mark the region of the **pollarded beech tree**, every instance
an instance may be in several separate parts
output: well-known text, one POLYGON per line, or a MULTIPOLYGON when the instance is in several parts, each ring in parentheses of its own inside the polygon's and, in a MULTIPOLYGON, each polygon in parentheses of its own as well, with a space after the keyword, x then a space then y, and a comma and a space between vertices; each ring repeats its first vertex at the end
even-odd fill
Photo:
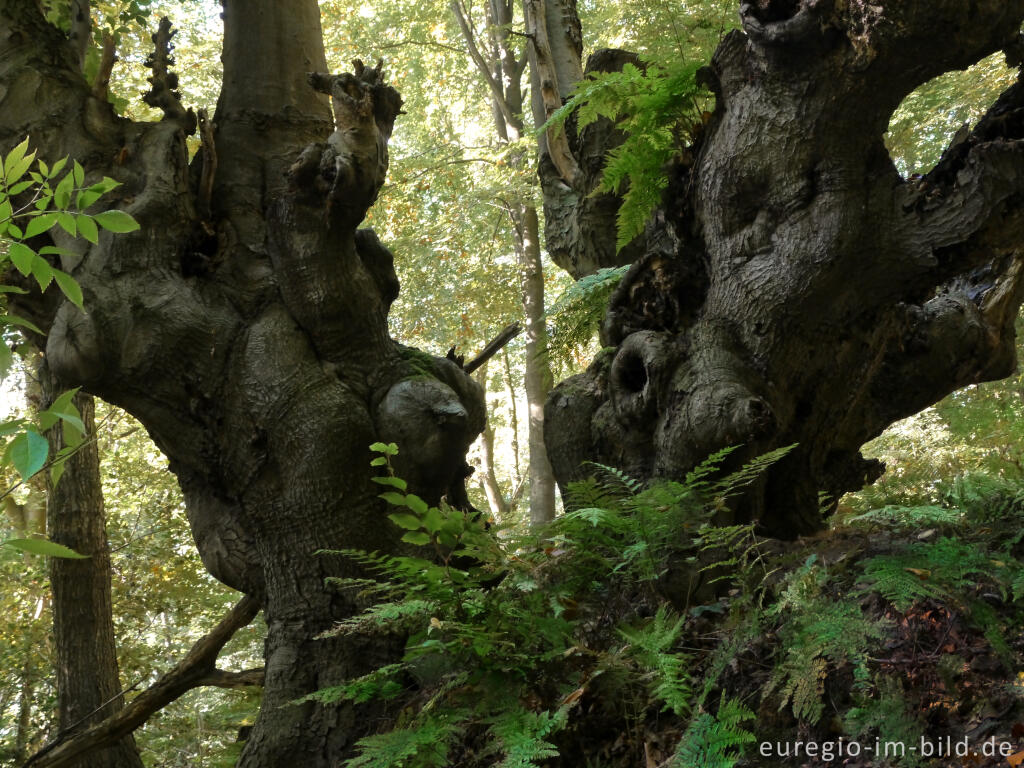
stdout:
MULTIPOLYGON (((324 589, 323 577, 353 572, 346 560, 312 555, 319 548, 385 549, 396 545, 368 469, 370 442, 395 440, 404 448, 397 470, 426 499, 461 497, 466 447, 485 422, 479 388, 456 364, 397 346, 387 334, 386 312, 398 289, 389 251, 360 223, 385 177, 388 138, 402 102, 377 70, 357 65, 353 74, 327 76, 316 0, 225 0, 224 82, 213 122, 200 121, 203 147, 190 167, 184 143, 197 122, 175 96, 167 24, 156 37, 150 102, 165 112, 159 124, 120 120, 83 82, 68 40, 41 18, 36 0, 0 0, 0 145, 6 149, 28 134, 45 157, 77 156, 92 176, 111 175, 124 183, 110 204, 129 210, 142 229, 89 246, 52 234, 72 254, 61 258, 83 287, 87 313, 48 294, 20 299, 18 309, 47 331, 46 358, 58 376, 129 410, 145 424, 181 481, 198 550, 214 576, 260 601, 268 623, 264 706, 242 757, 243 766, 331 767, 375 721, 344 706, 284 706, 288 701, 388 660, 393 649, 355 641, 317 640, 316 635, 355 608, 350 594, 324 589)), ((645 255, 627 276, 610 309, 604 335, 615 349, 549 399, 549 450, 562 483, 574 476, 584 458, 618 464, 642 476, 678 474, 718 448, 743 442, 745 457, 796 441, 801 446, 769 476, 749 505, 777 533, 792 534, 815 528, 819 489, 838 494, 878 472, 857 454, 863 440, 964 383, 1004 375, 1013 364, 1012 323, 1020 300, 1024 124, 1015 109, 1024 98, 1024 86, 1015 86, 925 180, 904 181, 896 172, 880 140, 890 114, 916 84, 1008 46, 1016 56, 1024 0, 762 0, 742 6, 743 30, 725 38, 706 74, 719 103, 691 164, 678 166, 665 214, 675 246, 645 255)), ((540 2, 549 38, 557 28, 540 2)))
POLYGON ((42 324, 47 361, 56 375, 136 414, 168 457, 183 489, 196 544, 212 575, 261 602, 267 622, 264 706, 241 759, 244 766, 334 766, 360 728, 350 707, 288 706, 289 701, 386 662, 394 650, 379 644, 314 639, 354 609, 353 595, 324 588, 325 576, 354 574, 347 559, 313 555, 319 549, 393 550, 397 541, 369 472, 371 442, 394 441, 405 448, 395 468, 424 499, 464 500, 465 451, 484 425, 483 397, 477 384, 454 363, 401 347, 387 335, 387 311, 398 291, 391 255, 370 230, 356 230, 383 183, 388 163, 387 142, 402 101, 378 70, 357 64, 353 74, 327 75, 316 0, 228 0, 224 6, 224 81, 213 125, 183 108, 175 92, 169 23, 154 36, 152 87, 145 99, 165 113, 159 123, 138 123, 119 118, 82 78, 74 49, 41 15, 36 0, 0 0, 0 145, 10 148, 27 134, 45 160, 70 155, 81 160, 90 179, 110 175, 123 183, 108 204, 129 211, 142 226, 138 233, 102 236, 95 247, 51 231, 49 237, 72 254, 61 257, 84 289, 85 314, 49 294, 24 297, 17 310, 42 324), (198 125, 204 143, 190 169, 185 139, 198 125))
MULTIPOLYGON (((580 461, 597 459, 643 477, 676 477, 719 448, 743 445, 731 458, 734 463, 786 445, 799 444, 745 500, 741 515, 759 518, 766 530, 786 538, 820 528, 819 491, 833 499, 878 477, 884 467, 861 456, 858 449, 888 425, 971 383, 1005 377, 1015 368, 1014 329, 1024 278, 1024 84, 1018 79, 972 130, 960 132, 934 170, 922 178, 902 179, 882 142, 890 117, 905 96, 925 81, 1004 49, 1012 66, 1021 64, 1024 0, 757 0, 740 5, 742 28, 725 36, 702 76, 718 103, 698 145, 675 165, 665 203, 666 232, 628 272, 613 298, 602 329, 606 349, 586 373, 564 382, 549 398, 546 410, 549 455, 561 485, 580 475, 580 461)), ((582 257, 565 248, 571 269, 582 257)))

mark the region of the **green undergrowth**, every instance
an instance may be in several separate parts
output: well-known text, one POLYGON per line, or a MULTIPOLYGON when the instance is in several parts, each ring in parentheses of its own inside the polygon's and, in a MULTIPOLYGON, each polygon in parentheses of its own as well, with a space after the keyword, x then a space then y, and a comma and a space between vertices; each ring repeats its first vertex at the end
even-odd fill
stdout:
POLYGON ((393 555, 343 550, 371 575, 363 579, 338 579, 333 586, 357 593, 367 609, 337 626, 331 633, 406 637, 404 655, 372 673, 306 697, 321 703, 385 701, 392 717, 358 743, 359 753, 347 766, 500 766, 656 766, 684 768, 801 764, 778 756, 779 744, 902 743, 905 754, 870 759, 862 765, 925 765, 920 739, 960 738, 995 705, 1002 718, 986 731, 1012 742, 1020 709, 1013 683, 1020 668, 1019 621, 1024 578, 1020 555, 1024 510, 1010 506, 994 521, 983 503, 964 510, 945 505, 890 507, 859 514, 814 539, 790 544, 758 538, 750 525, 715 526, 729 502, 785 452, 784 448, 723 479, 720 467, 729 451, 718 452, 682 481, 645 486, 611 467, 593 466, 593 477, 572 486, 565 515, 537 537, 490 529, 472 515, 419 500, 389 468, 395 447, 377 444, 379 480, 413 554, 393 555))

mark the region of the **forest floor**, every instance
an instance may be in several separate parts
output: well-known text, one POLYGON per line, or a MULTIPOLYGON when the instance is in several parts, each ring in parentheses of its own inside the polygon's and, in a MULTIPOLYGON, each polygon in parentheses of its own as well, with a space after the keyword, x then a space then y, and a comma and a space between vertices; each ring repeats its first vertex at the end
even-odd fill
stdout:
MULTIPOLYGON (((841 513, 828 531, 792 543, 757 540, 766 587, 758 605, 732 606, 744 596, 735 586, 713 603, 691 607, 677 647, 692 652, 694 679, 711 679, 711 704, 723 695, 743 702, 757 717, 743 726, 752 735, 736 765, 866 768, 880 766, 1016 766, 1024 764, 1024 608, 1020 600, 1024 530, 1017 514, 977 521, 963 511, 930 507, 890 507, 860 516, 841 513), (737 653, 716 671, 708 673, 730 644, 737 653)), ((632 730, 609 731, 601 718, 582 717, 587 765, 670 767, 687 722, 651 706, 632 730)), ((601 707, 585 696, 580 709, 601 707)))

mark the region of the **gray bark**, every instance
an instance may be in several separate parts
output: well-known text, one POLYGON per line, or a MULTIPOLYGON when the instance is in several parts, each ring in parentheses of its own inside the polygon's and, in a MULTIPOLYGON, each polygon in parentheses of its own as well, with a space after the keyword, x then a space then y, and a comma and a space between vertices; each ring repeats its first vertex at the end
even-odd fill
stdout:
MULTIPOLYGON (((69 154, 83 162, 89 179, 112 175, 124 185, 99 205, 123 208, 141 223, 141 231, 116 237, 103 233, 97 246, 52 235, 73 254, 62 261, 83 287, 87 314, 52 294, 20 297, 17 310, 47 331, 46 356, 56 375, 134 413, 165 453, 184 490, 193 533, 204 563, 219 580, 257 599, 268 621, 264 705, 242 757, 241 766, 334 766, 372 725, 372 712, 358 715, 351 706, 284 706, 296 698, 366 671, 395 654, 395 648, 315 637, 358 608, 351 595, 328 592, 324 578, 357 574, 350 561, 313 553, 346 547, 394 551, 397 539, 369 471, 371 442, 396 441, 402 449, 398 470, 426 500, 464 493, 465 450, 483 427, 483 401, 477 385, 453 363, 398 346, 387 334, 386 314, 398 290, 390 253, 371 232, 356 230, 387 172, 387 140, 402 102, 377 71, 357 65, 353 75, 326 76, 316 1, 226 0, 223 86, 212 134, 217 168, 215 177, 187 164, 185 139, 197 122, 174 94, 168 49, 153 57, 154 86, 147 98, 165 112, 160 123, 135 123, 116 117, 80 77, 69 42, 41 18, 35 0, 0 0, 0 150, 29 135, 47 161, 69 154), (213 184, 209 217, 201 213, 204 183, 213 184)), ((170 29, 163 26, 158 39, 170 41, 170 29)))
MULTIPOLYGON (((89 557, 81 559, 50 558, 50 576, 56 660, 57 720, 58 732, 65 733, 83 729, 119 711, 124 705, 117 658, 112 614, 110 552, 106 531, 98 449, 94 440, 87 440, 65 462, 65 469, 57 485, 48 484, 47 529, 49 539, 89 557)), ((91 755, 89 765, 94 768, 141 768, 142 762, 130 733, 116 743, 91 755)), ((94 403, 92 397, 79 393, 73 399, 89 437, 95 433, 94 403)), ((64 389, 44 369, 40 372, 47 404, 64 389)), ((63 424, 59 422, 48 434, 52 456, 64 447, 63 424)))
MULTIPOLYGON (((500 522, 506 520, 510 509, 508 503, 504 497, 496 475, 494 463, 494 429, 488 422, 481 435, 481 465, 480 482, 485 494, 492 517, 500 522)), ((478 383, 486 396, 487 372, 487 367, 486 363, 478 369, 477 379, 478 383)))
POLYGON ((1014 320, 1021 302, 1024 223, 1019 204, 1024 182, 1024 85, 1013 85, 972 132, 949 148, 939 166, 921 181, 900 178, 881 140, 893 110, 914 87, 945 71, 964 67, 1016 42, 1024 13, 1022 0, 918 0, 865 5, 818 0, 768 1, 742 5, 743 30, 727 35, 704 74, 717 93, 716 112, 690 162, 678 162, 664 206, 674 248, 651 251, 630 270, 611 302, 603 334, 614 350, 602 354, 588 372, 561 385, 548 400, 549 451, 561 484, 581 475, 580 461, 597 458, 643 478, 676 477, 724 445, 743 445, 731 464, 795 442, 798 446, 736 510, 740 519, 758 519, 768 532, 790 537, 820 528, 819 490, 834 500, 878 476, 883 467, 861 457, 859 447, 891 424, 967 384, 1007 376, 1014 368, 1014 320))

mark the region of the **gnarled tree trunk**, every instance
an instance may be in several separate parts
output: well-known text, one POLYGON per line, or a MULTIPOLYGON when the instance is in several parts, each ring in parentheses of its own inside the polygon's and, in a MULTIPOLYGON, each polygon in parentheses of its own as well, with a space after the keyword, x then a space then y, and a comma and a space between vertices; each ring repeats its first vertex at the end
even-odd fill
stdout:
POLYGON ((221 581, 261 601, 268 625, 264 704, 241 761, 244 766, 332 767, 373 724, 346 705, 288 705, 292 700, 377 666, 396 649, 316 636, 358 608, 351 594, 326 588, 324 578, 357 572, 347 558, 314 554, 323 549, 395 550, 396 538, 371 477, 369 444, 394 440, 403 449, 395 468, 429 501, 464 495, 465 450, 484 425, 481 390, 456 364, 401 347, 387 335, 386 313, 398 290, 390 253, 369 230, 356 230, 386 176, 387 142, 402 101, 377 70, 357 64, 353 75, 327 76, 316 0, 225 0, 224 82, 213 127, 190 169, 184 140, 197 123, 174 93, 169 24, 160 24, 149 102, 166 113, 159 124, 135 123, 116 117, 82 80, 71 44, 42 18, 35 0, 0 0, 0 147, 9 147, 28 134, 46 160, 69 154, 81 160, 90 179, 109 174, 124 184, 102 203, 130 211, 142 229, 129 235, 102 234, 98 246, 48 234, 75 255, 62 258, 84 290, 86 313, 52 295, 21 297, 17 309, 45 328, 47 362, 63 382, 77 384, 136 415, 168 457, 184 491, 194 537, 206 567, 221 581))
POLYGON ((901 179, 882 141, 890 116, 908 92, 933 77, 1019 43, 1023 0, 892 0, 870 4, 837 0, 761 0, 741 5, 743 29, 726 35, 704 75, 718 96, 716 110, 690 165, 676 166, 665 209, 675 248, 647 253, 627 274, 612 300, 603 331, 614 350, 602 354, 587 373, 563 383, 548 400, 549 452, 561 484, 579 476, 585 458, 614 464, 640 477, 676 477, 721 447, 742 445, 732 463, 787 445, 799 444, 746 498, 740 513, 782 537, 807 533, 820 527, 819 490, 833 500, 877 477, 883 467, 860 456, 860 446, 897 419, 913 414, 961 386, 1008 375, 1014 367, 1014 322, 1021 300, 1024 245, 1024 83, 1012 86, 973 131, 949 149, 936 169, 920 180, 901 179))

